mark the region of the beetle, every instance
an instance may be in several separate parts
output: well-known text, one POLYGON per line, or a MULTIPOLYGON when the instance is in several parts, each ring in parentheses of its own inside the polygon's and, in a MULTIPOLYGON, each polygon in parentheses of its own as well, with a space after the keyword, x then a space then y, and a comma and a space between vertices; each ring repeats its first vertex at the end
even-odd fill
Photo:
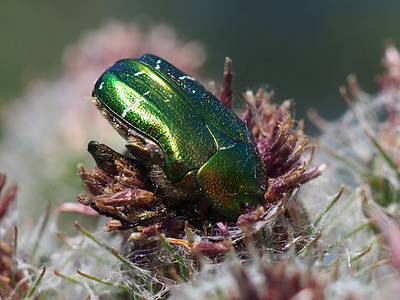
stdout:
POLYGON ((94 102, 107 119, 128 142, 126 146, 132 156, 148 167, 150 171, 149 175, 158 188, 165 194, 172 205, 179 203, 201 199, 209 202, 216 211, 229 220, 234 220, 246 210, 246 206, 254 207, 263 203, 263 196, 265 192, 266 179, 264 166, 250 130, 236 115, 192 77, 184 73, 166 61, 154 55, 146 54, 137 59, 124 59, 118 61, 101 75, 95 84, 92 94, 94 102))

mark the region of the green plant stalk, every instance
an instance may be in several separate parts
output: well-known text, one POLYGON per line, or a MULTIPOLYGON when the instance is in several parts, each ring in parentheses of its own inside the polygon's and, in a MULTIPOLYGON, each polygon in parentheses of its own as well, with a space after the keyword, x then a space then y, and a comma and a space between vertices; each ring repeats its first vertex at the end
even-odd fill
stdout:
POLYGON ((36 280, 33 286, 29 292, 24 299, 30 299, 33 295, 38 286, 43 278, 44 275, 46 271, 46 267, 44 266, 42 266, 42 271, 38 278, 36 280))
POLYGON ((39 233, 37 238, 34 244, 34 246, 30 256, 30 260, 28 260, 32 263, 35 257, 40 244, 42 238, 49 219, 51 206, 51 203, 48 203, 46 207, 46 208, 43 221, 39 229, 39 233))
POLYGON ((335 242, 330 245, 324 250, 324 254, 325 254, 330 250, 335 247, 341 242, 346 239, 352 236, 360 231, 364 228, 371 225, 373 221, 369 220, 368 221, 362 224, 339 239, 335 242))
POLYGON ((104 280, 101 279, 91 275, 89 275, 78 270, 77 269, 77 273, 82 276, 84 277, 92 280, 103 284, 109 286, 116 287, 130 293, 134 293, 134 291, 127 287, 121 284, 116 284, 112 282, 104 280))
POLYGON ((344 191, 344 186, 342 185, 341 189, 331 202, 323 212, 316 218, 314 222, 310 228, 308 233, 310 234, 312 229, 316 227, 321 220, 323 216, 325 216, 328 212, 339 199, 342 195, 344 191))
POLYGON ((74 226, 81 232, 85 235, 87 236, 97 244, 101 247, 109 252, 112 252, 112 247, 106 245, 96 238, 90 233, 85 229, 79 225, 77 221, 74 221, 74 226))
POLYGON ((187 268, 186 267, 184 260, 173 248, 165 239, 159 232, 156 228, 156 232, 160 240, 164 246, 173 257, 178 261, 180 268, 181 273, 180 274, 181 278, 185 281, 187 281, 189 278, 189 273, 187 268))
POLYGON ((398 168, 393 160, 382 148, 379 144, 377 140, 365 129, 365 132, 374 145, 378 150, 379 152, 396 174, 398 178, 399 180, 400 178, 400 172, 398 168))

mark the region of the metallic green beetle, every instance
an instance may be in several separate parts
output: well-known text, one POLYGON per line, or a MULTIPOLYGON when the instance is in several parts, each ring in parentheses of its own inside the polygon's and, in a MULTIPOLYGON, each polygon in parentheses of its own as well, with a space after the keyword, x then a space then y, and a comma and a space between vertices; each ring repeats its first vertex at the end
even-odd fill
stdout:
POLYGON ((126 59, 118 61, 103 73, 96 83, 92 94, 96 104, 111 123, 128 141, 127 147, 131 154, 151 168, 150 177, 171 201, 191 201, 199 195, 211 203, 213 207, 228 219, 233 220, 245 211, 246 204, 254 207, 262 203, 266 180, 263 164, 250 131, 245 124, 197 81, 161 58, 147 54, 137 59, 126 59))

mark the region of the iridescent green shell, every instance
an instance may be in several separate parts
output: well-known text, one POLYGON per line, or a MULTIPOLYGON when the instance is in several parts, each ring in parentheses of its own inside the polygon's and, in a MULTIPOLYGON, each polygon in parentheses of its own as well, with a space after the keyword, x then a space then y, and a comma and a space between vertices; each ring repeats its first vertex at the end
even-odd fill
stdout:
POLYGON ((204 195, 216 210, 229 219, 235 219, 243 212, 246 205, 255 206, 262 203, 265 184, 265 177, 262 162, 251 133, 245 124, 197 81, 160 58, 153 55, 144 55, 138 59, 126 59, 118 61, 101 75, 94 87, 93 94, 100 108, 106 111, 112 123, 119 124, 119 128, 126 137, 135 136, 134 142, 127 147, 136 155, 151 161, 160 167, 171 184, 181 188, 196 190, 204 195))

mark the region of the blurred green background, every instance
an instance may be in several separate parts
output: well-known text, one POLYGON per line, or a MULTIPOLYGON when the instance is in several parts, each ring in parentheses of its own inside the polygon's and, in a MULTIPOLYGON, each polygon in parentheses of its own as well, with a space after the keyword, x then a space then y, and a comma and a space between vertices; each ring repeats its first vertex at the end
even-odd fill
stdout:
POLYGON ((256 88, 267 84, 275 89, 277 102, 292 97, 295 101, 296 118, 305 118, 307 109, 311 106, 316 108, 322 116, 329 119, 336 118, 346 107, 338 93, 338 87, 344 84, 349 73, 356 73, 362 86, 367 92, 375 92, 377 88, 373 77, 382 70, 380 60, 386 40, 398 42, 400 35, 400 1, 341 1, 212 1, 208 0, 194 1, 156 1, 152 0, 140 1, 126 0, 108 1, 102 0, 70 1, 38 0, 34 1, 4 0, 0 2, 0 34, 1 46, 0 103, 10 101, 23 92, 23 87, 34 78, 50 78, 57 75, 61 62, 61 53, 66 44, 76 42, 82 32, 87 29, 94 29, 110 18, 128 22, 136 20, 150 20, 154 23, 166 23, 175 28, 180 38, 201 41, 206 47, 207 59, 201 73, 207 78, 220 79, 225 55, 233 59, 236 76, 235 89, 256 88))

